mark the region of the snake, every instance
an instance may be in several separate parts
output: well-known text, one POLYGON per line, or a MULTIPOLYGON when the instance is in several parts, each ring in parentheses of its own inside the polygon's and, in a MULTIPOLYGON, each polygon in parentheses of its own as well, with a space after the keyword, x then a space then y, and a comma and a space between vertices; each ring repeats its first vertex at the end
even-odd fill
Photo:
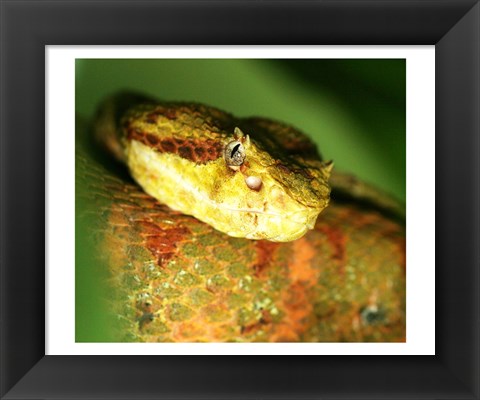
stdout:
POLYGON ((114 341, 123 342, 403 342, 406 336, 406 314, 405 221, 402 204, 374 187, 351 176, 335 173, 333 162, 322 158, 314 141, 292 125, 262 117, 239 118, 217 108, 197 103, 160 101, 138 93, 120 92, 102 102, 90 128, 77 123, 76 146, 76 176, 77 220, 83 234, 89 237, 93 263, 105 272, 108 289, 105 294, 109 313, 116 316, 114 341))

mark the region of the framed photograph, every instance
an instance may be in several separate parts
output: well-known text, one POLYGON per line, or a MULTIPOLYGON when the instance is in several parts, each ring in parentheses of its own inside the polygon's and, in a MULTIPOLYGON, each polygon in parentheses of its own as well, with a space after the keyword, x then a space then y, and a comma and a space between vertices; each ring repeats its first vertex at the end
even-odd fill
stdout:
POLYGON ((2 261, 2 398, 331 398, 393 397, 479 398, 479 249, 479 55, 480 7, 477 1, 344 3, 226 2, 6 2, 2 2, 2 142, 2 261))
POLYGON ((47 344, 50 354, 242 354, 245 350, 252 354, 434 354, 434 318, 434 264, 423 260, 423 254, 434 253, 434 194, 433 182, 423 184, 434 172, 434 147, 424 145, 434 141, 434 48, 358 48, 307 46, 303 49, 235 46, 232 50, 213 46, 194 47, 150 46, 139 49, 85 48, 77 49, 47 48, 48 109, 50 158, 49 182, 61 181, 65 174, 75 177, 74 190, 52 185, 48 186, 52 232, 60 234, 49 243, 75 242, 75 269, 66 268, 61 260, 72 259, 69 246, 49 250, 48 286, 52 288, 48 299, 47 344), (109 156, 117 137, 107 140, 111 107, 125 107, 146 117, 146 125, 137 117, 131 120, 147 141, 136 135, 133 146, 153 145, 154 153, 149 155, 147 181, 136 171, 135 147, 129 148, 129 158, 109 156), (228 166, 230 153, 216 151, 217 145, 242 149, 241 166, 228 166), (405 191, 416 195, 409 198, 410 233, 405 241, 405 191), (75 171, 68 172, 63 154, 76 153, 75 171), (75 204, 75 228, 65 228, 71 212, 64 204, 75 204), (76 135, 63 134, 72 125, 69 116, 76 114, 76 135), (191 103, 156 100, 155 92, 168 99, 188 99, 191 103), (245 184, 253 176, 261 181, 261 186, 253 189, 245 184), (406 179, 406 152, 410 171, 423 171, 406 179), (426 266, 409 272, 407 283, 406 264, 426 266), (162 165, 164 156, 167 162, 155 171, 150 169, 156 159, 162 165), (288 114, 288 122, 276 120, 274 116, 288 114), (288 134, 301 145, 285 141, 288 134), (282 146, 266 140, 284 140, 282 146), (268 116, 251 118, 258 111, 268 116), (75 310, 66 315, 59 308, 75 310), (354 167, 355 177, 345 172, 354 167), (244 142, 235 135, 248 135, 244 142), (235 114, 219 110, 221 105, 235 114), (407 113, 411 128, 406 131, 407 113), (372 185, 383 185, 383 192, 372 185), (407 310, 407 303, 418 305, 407 310))

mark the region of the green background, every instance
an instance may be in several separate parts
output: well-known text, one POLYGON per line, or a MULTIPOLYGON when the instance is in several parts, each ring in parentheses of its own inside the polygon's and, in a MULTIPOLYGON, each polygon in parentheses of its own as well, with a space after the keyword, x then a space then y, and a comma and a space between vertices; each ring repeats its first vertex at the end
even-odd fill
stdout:
MULTIPOLYGON (((196 101, 218 107, 239 117, 264 116, 292 124, 311 136, 318 145, 324 159, 332 159, 337 169, 350 172, 390 193, 404 202, 406 193, 406 61, 402 59, 287 60, 214 59, 162 59, 158 60, 110 59, 77 59, 76 64, 76 113, 82 120, 90 121, 99 102, 105 97, 119 90, 132 89, 169 101, 196 101)), ((109 341, 107 331, 112 322, 105 317, 105 310, 98 306, 103 288, 91 285, 102 278, 88 260, 83 241, 77 233, 76 252, 76 341, 109 341)))

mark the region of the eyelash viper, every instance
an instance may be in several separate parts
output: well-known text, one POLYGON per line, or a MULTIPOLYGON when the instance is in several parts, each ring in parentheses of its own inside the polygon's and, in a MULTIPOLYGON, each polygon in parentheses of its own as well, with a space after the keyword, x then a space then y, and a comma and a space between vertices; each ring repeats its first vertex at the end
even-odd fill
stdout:
MULTIPOLYGON (((352 341, 405 341, 405 225, 398 211, 403 208, 388 197, 352 178, 332 175, 332 202, 328 182, 333 163, 321 161, 313 142, 293 127, 263 118, 238 119, 218 109, 191 103, 153 103, 133 94, 121 94, 103 104, 95 120, 94 129, 102 144, 118 159, 128 163, 134 177, 145 188, 144 192, 127 174, 124 168, 112 162, 92 144, 84 126, 77 125, 76 144, 76 173, 77 219, 85 228, 99 267, 108 271, 110 290, 110 311, 119 317, 116 329, 117 341, 175 342, 190 341, 250 342, 255 341, 285 342, 352 341), (201 182, 195 190, 213 187, 223 194, 213 202, 233 196, 236 203, 225 208, 235 209, 237 228, 228 235, 219 231, 228 231, 173 209, 176 196, 187 198, 182 192, 182 171, 201 182), (284 208, 295 206, 297 215, 308 215, 283 238, 281 233, 290 228, 282 221, 269 233, 259 211, 248 221, 241 221, 237 210, 259 206, 277 185, 283 190, 275 199, 284 208), (163 205, 146 193, 153 191, 149 183, 159 178, 160 166, 151 174, 147 169, 158 154, 175 167, 177 186, 160 179, 174 194, 163 205), (233 184, 231 191, 220 188, 221 184, 233 184), (136 157, 143 158, 140 166, 131 160, 136 157), (249 201, 254 204, 239 205, 239 201, 249 201), (234 237, 243 235, 262 240, 234 237), (261 226, 253 235, 252 226, 261 226), (140 100, 143 106, 132 106, 140 100), (298 225, 308 227, 300 232, 298 225)), ((185 202, 184 206, 202 210, 201 196, 185 202)), ((213 210, 213 216, 225 220, 218 207, 213 210)))

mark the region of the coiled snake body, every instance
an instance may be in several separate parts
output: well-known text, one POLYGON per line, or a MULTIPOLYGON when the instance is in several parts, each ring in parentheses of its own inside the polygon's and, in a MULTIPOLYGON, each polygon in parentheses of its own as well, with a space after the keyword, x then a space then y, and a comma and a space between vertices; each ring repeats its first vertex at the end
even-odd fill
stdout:
MULTIPOLYGON (((76 217, 87 223, 97 261, 109 273, 111 311, 118 316, 118 341, 405 341, 405 228, 401 219, 393 218, 380 193, 375 206, 375 191, 365 190, 366 196, 335 198, 335 185, 331 203, 329 181, 332 164, 321 160, 312 141, 290 126, 260 118, 241 120, 219 110, 197 104, 156 103, 138 96, 121 94, 103 104, 96 120, 95 130, 102 144, 119 159, 128 164, 134 178, 144 187, 145 192, 117 166, 111 164, 89 144, 87 135, 77 132, 76 157, 76 195, 83 205, 76 217), (165 206, 144 192, 160 197, 165 206)), ((341 188, 344 195, 348 188, 344 183, 341 188)))

